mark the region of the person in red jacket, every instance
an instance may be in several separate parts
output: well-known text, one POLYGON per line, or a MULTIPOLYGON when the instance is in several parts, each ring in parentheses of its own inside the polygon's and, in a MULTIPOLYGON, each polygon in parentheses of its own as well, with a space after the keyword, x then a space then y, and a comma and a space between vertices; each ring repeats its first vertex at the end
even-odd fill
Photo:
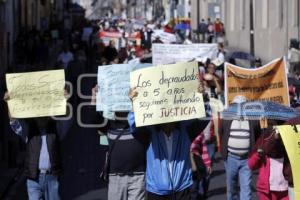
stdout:
MULTIPOLYGON (((257 182, 257 190, 258 196, 260 200, 288 200, 288 182, 286 181, 282 172, 283 168, 284 160, 284 154, 285 150, 281 139, 278 132, 269 128, 260 137, 257 141, 252 153, 248 161, 249 168, 252 170, 259 170, 259 174, 257 182)), ((274 125, 279 122, 272 121, 273 126, 274 125)))

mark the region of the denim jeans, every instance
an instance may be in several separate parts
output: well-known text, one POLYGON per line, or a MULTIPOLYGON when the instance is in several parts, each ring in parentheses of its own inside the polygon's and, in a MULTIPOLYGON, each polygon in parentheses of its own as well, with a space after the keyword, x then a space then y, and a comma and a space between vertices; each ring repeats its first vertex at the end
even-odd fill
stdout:
POLYGON ((227 158, 227 161, 225 161, 226 176, 227 188, 227 200, 251 200, 252 196, 251 185, 252 177, 252 173, 248 166, 248 159, 241 159, 237 156, 236 156, 229 154, 227 158), (240 195, 238 195, 238 181, 240 184, 240 195))
POLYGON ((58 192, 59 184, 56 176, 45 174, 40 174, 38 178, 38 180, 34 180, 28 179, 27 182, 27 187, 29 200, 60 200, 59 194, 58 192))

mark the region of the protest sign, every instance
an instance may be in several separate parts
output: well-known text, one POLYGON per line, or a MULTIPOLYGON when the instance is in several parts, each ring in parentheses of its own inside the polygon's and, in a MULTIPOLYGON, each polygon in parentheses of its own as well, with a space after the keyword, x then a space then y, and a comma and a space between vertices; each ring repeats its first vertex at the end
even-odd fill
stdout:
POLYGON ((99 34, 99 36, 102 40, 105 46, 108 46, 110 41, 111 41, 111 40, 115 42, 117 50, 118 48, 119 50, 120 42, 120 38, 122 38, 122 33, 118 32, 113 32, 101 31, 99 34))
POLYGON ((152 47, 153 63, 154 65, 163 64, 171 64, 179 62, 187 62, 197 58, 206 57, 213 59, 217 58, 218 49, 217 44, 190 44, 186 45, 180 44, 153 44, 152 47))
POLYGON ((174 34, 168 33, 163 30, 154 30, 152 36, 151 34, 151 39, 152 41, 156 39, 158 36, 159 38, 164 44, 168 44, 175 43, 176 41, 176 36, 174 34))
POLYGON ((199 84, 198 77, 198 66, 196 62, 192 62, 190 63, 180 63, 171 65, 159 66, 134 71, 130 75, 130 84, 132 88, 136 87, 139 94, 137 98, 133 102, 136 124, 137 127, 142 126, 165 123, 191 119, 205 117, 205 112, 202 94, 197 92, 199 84))
POLYGON ((7 88, 10 95, 10 100, 8 101, 8 105, 10 113, 13 118, 27 118, 36 117, 51 116, 62 115, 66 114, 66 100, 64 96, 64 92, 65 80, 64 70, 53 70, 51 71, 32 72, 26 73, 22 73, 6 74, 6 78, 7 88))
POLYGON ((132 106, 128 94, 130 87, 130 72, 137 69, 150 66, 152 64, 143 64, 137 63, 135 64, 119 64, 103 66, 99 66, 98 71, 98 79, 99 91, 97 94, 97 102, 96 107, 97 111, 128 111, 132 110, 132 106))
POLYGON ((257 69, 247 69, 243 68, 227 63, 225 65, 225 99, 226 105, 229 105, 233 100, 236 95, 242 95, 246 97, 248 101, 260 100, 263 101, 270 101, 289 106, 289 97, 287 80, 285 59, 277 59, 264 66, 257 69))
POLYGON ((300 199, 300 170, 299 172, 300 166, 300 161, 299 163, 300 157, 300 125, 297 125, 295 130, 295 127, 290 125, 285 125, 283 126, 277 126, 278 131, 279 130, 281 138, 284 144, 291 165, 294 185, 295 199, 300 199))
MULTIPOLYGON (((121 44, 120 44, 122 36, 123 37, 122 33, 118 32, 114 32, 102 31, 99 34, 99 36, 102 40, 105 45, 108 46, 110 41, 112 40, 115 41, 116 47, 118 49, 120 48, 121 44)), ((139 32, 134 32, 127 36, 128 41, 130 41, 135 42, 137 46, 141 46, 141 36, 139 32)))

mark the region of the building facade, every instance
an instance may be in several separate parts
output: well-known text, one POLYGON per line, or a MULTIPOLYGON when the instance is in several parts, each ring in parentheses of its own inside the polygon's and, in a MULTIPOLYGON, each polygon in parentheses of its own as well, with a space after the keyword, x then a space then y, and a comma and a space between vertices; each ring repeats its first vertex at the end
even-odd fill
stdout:
MULTIPOLYGON (((284 56, 287 54, 289 48, 290 40, 295 39, 299 41, 299 7, 300 9, 299 0, 253 0, 254 45, 255 56, 261 58, 264 63, 268 62, 276 58, 284 56)), ((199 20, 203 19, 219 17, 224 22, 226 31, 226 37, 227 43, 230 48, 249 53, 250 49, 250 0, 194 0, 192 3, 192 26, 195 31, 197 27, 197 11, 199 11, 199 20), (197 3, 199 6, 197 9, 197 3)))
MULTIPOLYGON (((299 0, 253 0, 253 8, 254 12, 253 16, 254 30, 254 44, 255 56, 261 58, 265 63, 279 57, 285 56, 288 51, 291 38, 299 40, 299 0)), ((231 47, 242 50, 246 52, 250 52, 250 14, 249 10, 250 4, 250 0, 226 0, 226 28, 228 44, 231 47)))
POLYGON ((216 18, 220 18, 223 23, 226 19, 225 14, 226 2, 229 0, 192 0, 191 3, 191 9, 192 29, 196 30, 198 26, 197 24, 203 19, 207 20, 209 17, 213 22, 216 18))

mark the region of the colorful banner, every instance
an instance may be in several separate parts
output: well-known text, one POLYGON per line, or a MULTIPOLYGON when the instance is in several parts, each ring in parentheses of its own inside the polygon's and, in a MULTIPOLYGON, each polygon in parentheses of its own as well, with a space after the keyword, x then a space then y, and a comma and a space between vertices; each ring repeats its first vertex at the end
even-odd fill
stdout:
POLYGON ((179 62, 187 62, 197 58, 202 58, 204 57, 213 59, 217 58, 218 48, 217 44, 187 44, 189 45, 181 44, 152 44, 153 65, 166 64, 173 64, 179 62))
POLYGON ((198 77, 198 66, 197 62, 191 62, 189 63, 181 63, 170 65, 164 65, 134 71, 130 75, 130 83, 132 88, 137 86, 138 96, 133 103, 136 125, 137 127, 142 126, 172 122, 197 118, 201 118, 205 116, 205 109, 202 94, 197 92, 199 84, 198 77))
POLYGON ((137 63, 139 64, 119 64, 103 66, 98 66, 98 79, 99 91, 97 94, 97 102, 96 107, 97 111, 132 111, 132 104, 128 96, 129 91, 130 87, 130 72, 134 71, 134 70, 143 68, 151 66, 151 64, 143 64, 137 63))
POLYGON ((242 68, 225 62, 225 101, 227 106, 233 101, 234 97, 238 95, 242 95, 246 97, 248 101, 254 101, 258 100, 265 101, 270 101, 278 103, 289 106, 289 98, 287 78, 286 69, 286 64, 284 59, 277 59, 268 64, 256 69, 250 69, 242 68))
POLYGON ((6 82, 8 91, 10 95, 10 100, 8 101, 8 105, 10 113, 13 118, 23 118, 40 117, 47 116, 66 115, 66 99, 64 95, 65 77, 64 70, 53 70, 51 71, 44 71, 38 72, 22 73, 6 74, 6 82))
MULTIPOLYGON (((101 31, 99 34, 99 36, 102 40, 105 45, 108 46, 110 41, 112 40, 115 41, 116 44, 116 48, 120 49, 121 43, 120 45, 121 40, 120 40, 123 36, 123 34, 119 32, 115 32, 101 31)), ((129 35, 125 35, 129 37, 125 37, 129 40, 127 41, 131 41, 136 42, 137 47, 138 46, 141 46, 141 36, 139 32, 135 32, 129 35)))
POLYGON ((287 153, 288 155, 292 170, 293 178, 294 185, 295 199, 300 199, 300 170, 299 172, 300 166, 300 125, 297 125, 295 130, 295 126, 289 125, 286 125, 282 126, 276 126, 279 131, 287 153))

